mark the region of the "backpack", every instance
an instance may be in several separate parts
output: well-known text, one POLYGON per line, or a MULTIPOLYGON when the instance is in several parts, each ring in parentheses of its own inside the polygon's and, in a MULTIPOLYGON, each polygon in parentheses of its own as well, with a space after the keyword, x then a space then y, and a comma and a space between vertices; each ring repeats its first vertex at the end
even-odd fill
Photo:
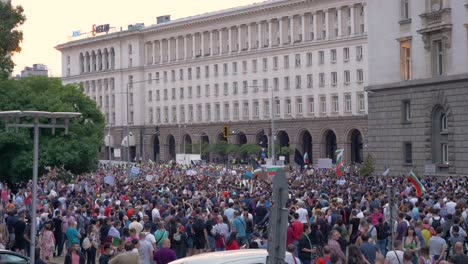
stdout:
POLYGON ((433 216, 432 218, 432 228, 433 226, 434 230, 438 230, 436 229, 441 226, 441 219, 442 219, 440 216, 438 220, 436 220, 433 216))
POLYGON ((90 248, 91 247, 91 243, 89 238, 87 237, 83 240, 82 244, 82 248, 86 250, 90 248))
POLYGON ((381 225, 379 224, 375 226, 377 233, 377 239, 379 240, 383 240, 387 238, 390 234, 390 229, 387 223, 385 223, 381 225))

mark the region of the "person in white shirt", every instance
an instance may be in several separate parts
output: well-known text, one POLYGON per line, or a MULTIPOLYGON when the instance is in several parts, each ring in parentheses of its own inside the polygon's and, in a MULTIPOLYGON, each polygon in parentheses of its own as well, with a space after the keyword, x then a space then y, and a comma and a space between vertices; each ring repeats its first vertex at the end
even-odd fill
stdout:
POLYGON ((296 211, 297 214, 298 212, 299 217, 298 219, 301 223, 306 224, 308 223, 308 219, 309 219, 308 215, 308 211, 303 207, 305 207, 305 203, 302 201, 298 203, 299 210, 298 208, 296 211))
POLYGON ((161 218, 159 209, 159 205, 156 205, 152 210, 151 214, 152 216, 152 221, 155 222, 156 220, 161 218))
POLYGON ((394 250, 390 251, 387 252, 386 257, 386 263, 391 264, 402 264, 403 262, 403 257, 404 253, 402 250, 402 241, 400 240, 395 240, 394 243, 394 250))
POLYGON ((447 213, 450 214, 454 215, 456 210, 455 210, 457 203, 453 202, 453 201, 452 197, 449 197, 448 200, 445 205, 447 210, 447 213))

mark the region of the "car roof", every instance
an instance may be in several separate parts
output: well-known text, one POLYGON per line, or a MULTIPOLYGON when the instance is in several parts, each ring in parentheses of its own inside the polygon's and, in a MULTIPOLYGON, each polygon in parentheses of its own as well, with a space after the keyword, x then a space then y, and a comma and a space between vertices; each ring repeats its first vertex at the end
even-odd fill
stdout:
POLYGON ((0 254, 9 254, 22 257, 29 260, 29 257, 26 256, 22 254, 12 251, 4 249, 0 249, 0 254))
POLYGON ((243 250, 223 251, 216 252, 206 253, 184 258, 176 260, 169 263, 172 264, 215 264, 229 263, 233 262, 240 263, 244 260, 264 260, 266 263, 266 258, 268 254, 266 249, 247 249, 243 250))

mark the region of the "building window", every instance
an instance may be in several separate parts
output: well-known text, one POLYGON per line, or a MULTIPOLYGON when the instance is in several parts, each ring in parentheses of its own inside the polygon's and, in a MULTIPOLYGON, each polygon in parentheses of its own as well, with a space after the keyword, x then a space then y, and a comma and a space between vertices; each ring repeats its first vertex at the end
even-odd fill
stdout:
POLYGON ((331 72, 331 84, 334 86, 338 85, 337 84, 337 72, 331 72))
POLYGON ((343 47, 343 58, 345 62, 348 62, 350 57, 349 47, 345 47, 344 49, 343 47))
POLYGON ((362 83, 364 79, 363 72, 363 70, 362 69, 358 69, 357 72, 357 81, 358 83, 362 83))
POLYGON ((280 116, 281 112, 281 107, 280 100, 276 100, 275 103, 275 110, 276 108, 275 114, 276 116, 280 116))
POLYGON ((298 115, 302 115, 303 113, 303 109, 302 98, 298 98, 297 100, 296 98, 296 107, 297 107, 296 111, 298 115))
POLYGON ((405 20, 409 19, 409 0, 400 0, 401 2, 401 20, 405 20))
POLYGON ((285 101, 286 107, 286 115, 291 115, 292 110, 291 107, 291 101, 290 99, 286 99, 285 101))
POLYGON ((408 164, 412 164, 412 143, 410 142, 405 142, 404 145, 404 163, 408 164))
POLYGON ((296 75, 295 78, 296 85, 296 89, 301 89, 301 75, 296 75))
POLYGON ((253 80, 252 83, 253 92, 256 93, 259 91, 258 82, 258 80, 253 80))
POLYGON ((257 72, 257 60, 255 59, 253 60, 252 61, 252 70, 253 72, 257 72))
POLYGON ((358 108, 360 112, 364 112, 365 110, 365 99, 364 94, 360 93, 359 95, 358 93, 358 108))
POLYGON ((202 86, 198 85, 196 87, 196 96, 199 97, 201 96, 201 87, 202 86))
POLYGON ((247 61, 242 61, 242 69, 243 73, 246 73, 247 71, 247 61))
POLYGON ((200 79, 201 73, 201 68, 200 67, 196 67, 196 79, 200 79))
POLYGON ((171 90, 171 97, 172 99, 176 99, 176 90, 177 89, 173 88, 171 90))
POLYGON ((337 57, 337 53, 336 49, 331 49, 330 52, 330 57, 331 63, 336 63, 337 57))
POLYGON ((188 89, 188 98, 192 98, 193 92, 192 94, 193 91, 192 86, 189 86, 188 89))
POLYGON ((244 95, 246 93, 248 93, 248 81, 243 81, 243 91, 244 95))
POLYGON ((237 62, 233 62, 232 65, 232 67, 233 69, 232 68, 233 74, 237 74, 237 62))
POLYGON ((171 70, 171 81, 174 82, 175 82, 176 78, 175 70, 171 70))
POLYGON ((290 56, 286 55, 284 57, 284 68, 287 69, 288 69, 290 64, 289 63, 289 57, 290 56))
POLYGON ((243 107, 243 117, 244 119, 248 119, 249 117, 249 104, 248 102, 244 102, 243 107))
POLYGON ((270 109, 269 100, 265 100, 264 102, 264 106, 263 110, 264 114, 265 117, 269 117, 271 115, 270 113, 270 109))
POLYGON ((152 90, 148 91, 148 101, 151 102, 152 100, 152 96, 153 98, 152 93, 152 91, 150 91, 152 90))
POLYGON ((307 88, 312 88, 313 86, 313 75, 311 74, 307 74, 307 88))
POLYGON ((229 103, 225 103, 224 106, 224 120, 229 120, 230 118, 230 108, 229 103))
POLYGON ((224 83, 223 85, 224 89, 223 88, 224 94, 226 97, 228 94, 228 83, 224 83))
POLYGON ((218 65, 219 64, 214 64, 214 76, 217 77, 218 77, 219 70, 218 65))
POLYGON ((209 78, 210 73, 209 68, 209 67, 207 64, 205 67, 205 78, 209 78))
POLYGON ((285 90, 291 89, 290 88, 290 79, 287 75, 285 78, 284 76, 284 86, 285 90))
POLYGON ((263 64, 263 71, 267 71, 268 69, 268 59, 267 58, 263 58, 262 60, 263 64))
POLYGON ((332 99, 333 111, 334 113, 338 113, 339 111, 339 100, 338 95, 334 95, 333 97, 332 95, 332 99))
POLYGON ((441 146, 442 154, 441 152, 442 159, 442 163, 447 164, 449 164, 449 157, 448 157, 449 155, 448 144, 444 143, 441 146))
POLYGON ((233 82, 233 93, 235 96, 238 92, 238 82, 233 82))
POLYGON ((158 89, 156 92, 156 101, 160 101, 160 92, 158 89))
MULTIPOLYGON (((205 96, 208 97, 210 96, 210 86, 211 85, 207 84, 205 86, 205 96)), ((193 97, 192 96, 191 87, 188 88, 190 88, 189 91, 189 98, 193 97)))
POLYGON ((319 51, 319 65, 320 65, 324 64, 325 59, 324 56, 324 51, 319 51))
POLYGON ((179 69, 179 80, 182 80, 180 81, 184 80, 184 69, 179 69))
POLYGON ((307 55, 307 66, 312 66, 312 58, 313 60, 312 52, 308 52, 307 55))
POLYGON ((301 66, 301 58, 300 54, 296 54, 295 57, 295 67, 297 68, 301 66))
POLYGON ((405 40, 400 42, 400 68, 401 76, 402 80, 410 80, 412 75, 411 70, 411 44, 410 40, 405 40))
POLYGON ((259 116, 259 103, 258 101, 254 101, 253 106, 253 114, 254 118, 258 118, 259 116))
POLYGON ((229 64, 225 63, 223 65, 223 74, 226 75, 228 74, 228 65, 229 64))
POLYGON ((211 105, 209 104, 204 105, 206 106, 206 121, 209 122, 211 121, 211 105))
POLYGON ((279 78, 275 77, 274 79, 273 77, 273 87, 274 91, 278 91, 279 89, 279 78))
POLYGON ((446 132, 448 129, 448 123, 446 114, 442 114, 440 120, 441 133, 442 132, 446 132))
POLYGON ((312 114, 312 116, 315 112, 315 107, 314 98, 308 98, 308 106, 309 114, 312 114))
POLYGON ((327 111, 327 105, 326 98, 325 96, 321 96, 320 99, 320 110, 322 114, 325 114, 327 111))
POLYGON ((323 73, 319 73, 319 87, 324 87, 325 85, 325 74, 323 73))
POLYGON ((363 49, 361 45, 357 46, 356 47, 356 59, 357 61, 361 61, 363 57, 363 49))
POLYGON ((181 100, 182 99, 184 98, 184 88, 182 87, 180 87, 180 96, 179 94, 181 100))
POLYGON ((187 76, 188 80, 192 80, 192 68, 187 68, 187 76))
POLYGON ((275 71, 278 67, 278 57, 276 56, 274 57, 273 58, 273 67, 275 71))
POLYGON ((344 84, 346 85, 350 83, 350 72, 351 71, 347 70, 345 71, 344 72, 344 84))
POLYGON ((352 112, 352 107, 351 96, 350 94, 346 94, 345 97, 345 112, 349 113, 352 112))
POLYGON ((439 76, 444 75, 445 71, 444 62, 444 51, 443 44, 442 40, 436 40, 434 41, 433 42, 432 50, 433 56, 433 75, 435 76, 439 76))
POLYGON ((266 91, 264 92, 268 91, 268 79, 263 79, 263 91, 266 91))
POLYGON ((411 102, 409 100, 405 100, 404 102, 403 100, 403 121, 406 122, 410 122, 411 120, 411 102))

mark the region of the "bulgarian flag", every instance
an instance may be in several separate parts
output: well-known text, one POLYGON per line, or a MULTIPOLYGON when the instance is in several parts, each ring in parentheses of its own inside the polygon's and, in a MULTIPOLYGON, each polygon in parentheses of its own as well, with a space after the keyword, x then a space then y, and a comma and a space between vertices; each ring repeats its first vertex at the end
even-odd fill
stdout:
POLYGON ((338 176, 342 176, 344 172, 343 157, 343 155, 344 149, 338 149, 340 150, 336 150, 335 155, 336 153, 336 173, 338 176))
POLYGON ((411 171, 410 171, 409 175, 407 179, 407 180, 411 182, 416 190, 416 193, 417 197, 420 197, 425 194, 426 191, 424 187, 420 181, 419 180, 417 176, 411 171))
POLYGON ((267 167, 262 167, 258 168, 253 171, 253 175, 257 177, 263 172, 267 172, 268 174, 268 176, 273 176, 275 175, 277 170, 281 168, 284 168, 284 166, 265 166, 267 167))

